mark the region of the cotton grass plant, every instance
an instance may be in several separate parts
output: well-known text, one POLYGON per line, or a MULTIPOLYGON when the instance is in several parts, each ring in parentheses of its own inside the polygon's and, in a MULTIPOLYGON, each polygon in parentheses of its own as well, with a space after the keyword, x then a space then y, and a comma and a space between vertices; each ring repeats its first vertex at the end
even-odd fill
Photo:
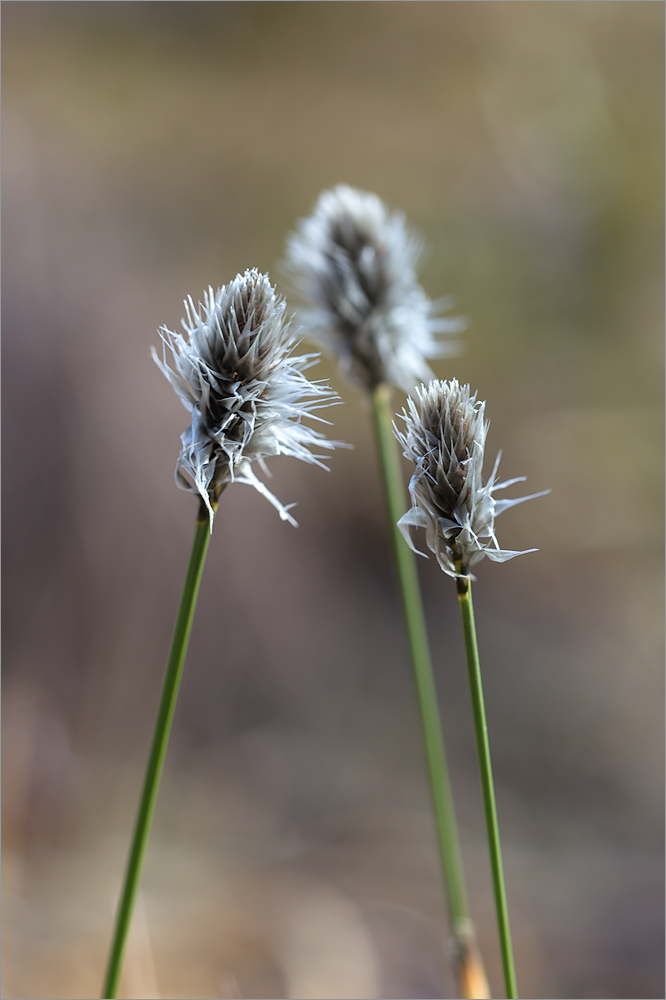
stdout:
POLYGON ((409 393, 416 384, 433 377, 427 360, 455 354, 456 343, 445 337, 464 328, 459 319, 437 316, 438 304, 431 302, 417 280, 416 269, 422 249, 421 239, 408 227, 402 214, 390 211, 376 195, 341 185, 321 195, 311 216, 300 221, 295 232, 288 239, 287 259, 294 286, 307 306, 300 311, 304 329, 336 354, 342 369, 371 393, 381 386, 395 386, 409 393))
POLYGON ((411 528, 424 528, 426 543, 444 572, 456 580, 463 630, 483 797, 506 994, 510 999, 518 996, 509 921, 488 735, 472 600, 470 569, 485 558, 502 563, 525 552, 501 549, 495 533, 495 519, 502 511, 544 493, 512 499, 495 500, 494 493, 523 480, 524 476, 496 483, 500 454, 496 460, 490 478, 483 483, 483 463, 488 424, 485 420, 485 403, 472 396, 468 385, 462 386, 454 379, 448 382, 436 380, 415 390, 402 414, 403 426, 394 426, 394 431, 407 459, 416 466, 408 488, 413 507, 399 519, 398 525, 410 547, 417 551, 411 537, 411 528))
POLYGON ((299 222, 287 245, 287 264, 292 283, 305 304, 300 316, 305 331, 337 355, 340 366, 372 401, 376 436, 421 721, 449 916, 454 971, 461 998, 490 996, 470 917, 450 781, 415 560, 396 526, 406 501, 398 451, 392 432, 392 387, 410 392, 418 381, 433 378, 427 359, 454 354, 455 344, 445 337, 463 328, 459 320, 442 318, 415 278, 421 245, 401 214, 389 211, 377 196, 342 185, 321 194, 312 214, 299 222))
POLYGON ((256 475, 253 464, 265 471, 265 458, 284 454, 322 467, 324 457, 311 449, 329 450, 337 446, 304 421, 318 418, 314 411, 338 399, 324 383, 309 381, 303 373, 317 362, 317 354, 293 355, 297 342, 286 319, 286 304, 271 285, 268 276, 253 268, 215 292, 210 287, 198 307, 188 298, 182 334, 161 327, 162 355, 152 354, 189 414, 190 423, 181 437, 182 449, 175 468, 178 486, 196 495, 199 501, 192 549, 180 603, 119 904, 102 997, 116 998, 127 936, 135 902, 207 550, 221 493, 232 483, 244 483, 258 490, 278 511, 281 517, 295 525, 293 516, 256 475))

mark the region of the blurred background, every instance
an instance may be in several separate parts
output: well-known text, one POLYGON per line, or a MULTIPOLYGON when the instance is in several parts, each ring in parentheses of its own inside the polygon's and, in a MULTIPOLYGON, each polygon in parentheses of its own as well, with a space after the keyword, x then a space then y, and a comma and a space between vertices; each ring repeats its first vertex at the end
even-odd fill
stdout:
MULTIPOLYGON (((3 996, 18 998, 97 997, 193 526, 197 502, 172 482, 185 412, 149 357, 159 324, 179 329, 183 299, 255 265, 279 282, 286 234, 324 189, 342 181, 377 193, 425 235, 421 280, 432 299, 451 293, 468 324, 461 356, 435 365, 437 375, 468 381, 488 403, 490 459, 501 446, 505 476, 527 475, 527 490, 553 493, 502 516, 497 530, 503 547, 541 550, 505 565, 480 564, 475 597, 520 994, 533 997, 651 998, 663 996, 663 283, 664 7, 654 2, 4 3, 2 12, 4 589, 2 786, 3 996)), ((332 456, 330 473, 287 459, 271 462, 276 496, 297 503, 295 531, 254 491, 240 485, 225 492, 213 536, 120 995, 138 998, 422 998, 455 996, 446 956, 446 920, 418 727, 367 405, 327 359, 316 372, 330 379, 346 403, 331 411, 332 435, 355 445, 332 456)), ((453 584, 431 559, 420 564, 472 906, 495 995, 503 994, 463 650, 453 584)))

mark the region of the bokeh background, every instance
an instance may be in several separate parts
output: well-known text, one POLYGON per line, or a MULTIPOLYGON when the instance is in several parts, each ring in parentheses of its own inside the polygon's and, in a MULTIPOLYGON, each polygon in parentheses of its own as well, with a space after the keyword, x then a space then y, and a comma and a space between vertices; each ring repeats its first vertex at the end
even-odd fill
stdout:
MULTIPOLYGON (((481 564, 475 597, 521 996, 540 997, 663 997, 663 284, 664 6, 658 2, 2 3, 4 591, 2 778, 3 996, 18 998, 97 996, 196 509, 195 500, 175 488, 172 476, 186 415, 148 355, 160 323, 178 329, 183 299, 255 265, 279 281, 286 234, 325 188, 342 181, 377 193, 425 235, 422 282, 433 299, 452 293, 468 324, 460 357, 436 364, 437 375, 469 381, 487 401, 490 452, 503 447, 503 472, 553 493, 502 516, 498 534, 504 547, 541 549, 504 566, 481 564)), ((333 456, 329 473, 286 459, 272 462, 276 495, 298 503, 296 531, 247 486, 226 492, 215 528, 120 995, 139 998, 420 998, 453 996, 435 843, 368 408, 327 359, 320 368, 346 402, 331 412, 332 434, 355 445, 333 456)), ((453 585, 429 559, 420 562, 473 910, 495 995, 503 995, 464 661, 453 585)))

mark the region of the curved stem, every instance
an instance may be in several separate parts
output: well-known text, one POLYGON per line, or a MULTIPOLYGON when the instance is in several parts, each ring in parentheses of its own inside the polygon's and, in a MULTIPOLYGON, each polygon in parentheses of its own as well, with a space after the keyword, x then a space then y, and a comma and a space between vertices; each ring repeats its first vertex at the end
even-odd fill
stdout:
POLYGON ((208 512, 200 509, 190 558, 175 626, 143 787, 133 834, 102 994, 106 1000, 116 997, 125 947, 143 864, 182 673, 205 559, 210 539, 210 526, 208 512))
POLYGON ((457 980, 461 995, 468 998, 489 997, 489 992, 470 917, 452 794, 430 654, 415 557, 404 541, 396 524, 407 507, 398 446, 393 434, 389 386, 380 385, 373 392, 375 425, 392 536, 392 540, 415 683, 437 831, 438 844, 455 954, 454 958, 457 980))
POLYGON ((488 735, 477 642, 470 581, 468 576, 457 578, 457 589, 461 612, 477 747, 485 813, 501 953, 507 998, 514 1000, 518 997, 513 955, 502 860, 488 735))

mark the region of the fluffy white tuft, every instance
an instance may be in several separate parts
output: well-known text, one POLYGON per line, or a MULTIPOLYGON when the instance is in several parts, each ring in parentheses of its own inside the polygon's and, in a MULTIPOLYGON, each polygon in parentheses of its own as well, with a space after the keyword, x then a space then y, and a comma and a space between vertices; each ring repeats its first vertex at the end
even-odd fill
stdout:
POLYGON ((525 480, 521 477, 496 483, 500 457, 499 453, 489 480, 483 484, 482 471, 488 423, 484 419, 485 403, 470 395, 470 385, 461 386, 455 379, 448 382, 435 380, 416 389, 403 410, 404 430, 394 426, 394 432, 407 458, 415 463, 416 468, 409 485, 412 507, 397 523, 409 546, 416 551, 410 532, 412 527, 425 528, 427 546, 435 555, 443 571, 453 577, 469 575, 469 569, 485 557, 500 563, 535 549, 513 551, 501 549, 495 535, 494 520, 502 511, 545 493, 539 493, 511 500, 495 500, 493 492, 525 480))
POLYGON ((433 378, 427 359, 455 353, 455 345, 439 336, 463 329, 461 320, 436 318, 435 307, 416 280, 416 267, 421 249, 420 241, 408 228, 401 213, 392 213, 376 195, 341 185, 321 195, 311 216, 300 221, 287 246, 287 267, 297 291, 309 305, 301 314, 306 331, 336 352, 343 368, 370 390, 384 383, 410 391, 417 382, 433 378))
POLYGON ((308 381, 303 372, 317 362, 318 354, 291 355, 297 343, 285 319, 285 303, 271 285, 268 276, 252 268, 216 292, 210 287, 197 307, 188 297, 182 335, 161 327, 162 357, 152 348, 153 358, 191 415, 191 424, 181 437, 182 447, 175 474, 179 487, 200 495, 208 510, 212 529, 214 506, 223 488, 232 481, 252 485, 274 505, 282 518, 295 525, 296 521, 256 475, 251 464, 257 461, 263 470, 263 459, 275 455, 287 455, 322 466, 323 455, 313 454, 311 447, 331 449, 337 445, 303 422, 305 418, 320 420, 312 412, 337 400, 337 396, 324 383, 308 381))

